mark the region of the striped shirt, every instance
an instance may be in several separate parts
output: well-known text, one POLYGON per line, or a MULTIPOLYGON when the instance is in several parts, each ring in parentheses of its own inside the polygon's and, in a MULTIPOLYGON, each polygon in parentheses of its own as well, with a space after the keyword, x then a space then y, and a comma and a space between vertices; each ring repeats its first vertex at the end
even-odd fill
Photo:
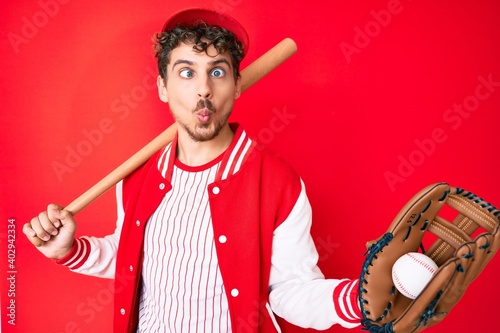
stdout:
POLYGON ((214 181, 220 166, 223 155, 206 165, 196 167, 189 167, 176 160, 171 179, 173 189, 163 198, 162 202, 147 223, 144 247, 144 257, 142 273, 142 283, 140 299, 138 332, 231 332, 229 309, 215 249, 210 209, 208 200, 207 185, 214 181))

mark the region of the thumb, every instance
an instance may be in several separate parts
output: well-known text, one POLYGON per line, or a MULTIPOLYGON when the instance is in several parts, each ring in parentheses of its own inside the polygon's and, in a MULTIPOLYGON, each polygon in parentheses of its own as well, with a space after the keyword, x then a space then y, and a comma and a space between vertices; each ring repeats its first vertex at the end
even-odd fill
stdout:
POLYGON ((71 232, 75 231, 76 227, 76 223, 73 218, 73 215, 68 211, 63 208, 63 207, 56 204, 49 204, 47 209, 47 213, 50 220, 57 228, 63 227, 63 226, 71 232))

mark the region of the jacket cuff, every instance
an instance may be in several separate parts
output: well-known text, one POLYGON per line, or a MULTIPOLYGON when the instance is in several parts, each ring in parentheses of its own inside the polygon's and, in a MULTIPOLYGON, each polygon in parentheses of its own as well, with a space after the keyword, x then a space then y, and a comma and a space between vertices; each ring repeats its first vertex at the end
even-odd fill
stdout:
POLYGON ((89 240, 85 238, 78 238, 74 240, 73 246, 70 252, 64 257, 56 261, 56 263, 67 267, 73 270, 81 267, 88 258, 90 254, 91 250, 91 246, 89 240))
POLYGON ((333 299, 335 307, 335 310, 340 319, 346 322, 353 324, 359 324, 361 320, 362 316, 359 306, 358 299, 358 293, 359 280, 342 280, 335 288, 333 294, 333 299))

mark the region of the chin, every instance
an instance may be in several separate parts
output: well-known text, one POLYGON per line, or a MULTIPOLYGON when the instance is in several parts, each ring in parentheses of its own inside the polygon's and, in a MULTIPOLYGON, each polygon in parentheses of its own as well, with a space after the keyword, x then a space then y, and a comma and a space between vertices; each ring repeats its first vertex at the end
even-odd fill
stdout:
POLYGON ((217 137, 220 132, 220 128, 214 128, 209 124, 205 125, 205 124, 197 126, 194 130, 188 130, 189 135, 194 141, 199 142, 204 142, 209 141, 217 137))

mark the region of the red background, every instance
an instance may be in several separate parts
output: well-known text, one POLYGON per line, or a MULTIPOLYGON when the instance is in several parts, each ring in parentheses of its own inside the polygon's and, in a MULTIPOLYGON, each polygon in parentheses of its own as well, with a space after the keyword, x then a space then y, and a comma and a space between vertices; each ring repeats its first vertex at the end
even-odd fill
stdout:
MULTIPOLYGON (((415 193, 430 183, 445 181, 472 191, 500 206, 497 172, 499 159, 497 134, 500 102, 500 3, 496 1, 431 0, 323 1, 310 2, 233 0, 187 1, 161 1, 44 0, 3 2, 1 14, 1 174, 1 212, 2 324, 4 332, 110 332, 112 319, 109 281, 72 273, 43 257, 23 238, 22 225, 53 201, 65 206, 172 123, 166 106, 158 100, 154 86, 155 66, 150 37, 174 11, 192 6, 219 7, 237 18, 246 26, 252 42, 243 68, 283 38, 292 37, 300 47, 296 55, 246 92, 237 102, 232 120, 243 122, 248 132, 288 160, 305 180, 314 213, 313 234, 320 253, 320 266, 328 278, 358 277, 366 242, 381 235, 400 208, 415 193), (6 307, 9 303, 7 278, 7 218, 16 219, 16 326, 7 325, 6 307), (71 150, 80 151, 80 158, 66 161, 71 150), (57 174, 54 165, 67 167, 57 174), (482 79, 495 82, 487 88, 482 79), (454 111, 462 107, 462 115, 454 111)), ((499 259, 495 258, 444 322, 427 332, 491 331, 496 329, 499 259)), ((115 211, 113 191, 109 191, 77 216, 79 223, 78 235, 104 236, 114 230, 115 211)), ((347 331, 335 326, 329 332, 347 331)))

